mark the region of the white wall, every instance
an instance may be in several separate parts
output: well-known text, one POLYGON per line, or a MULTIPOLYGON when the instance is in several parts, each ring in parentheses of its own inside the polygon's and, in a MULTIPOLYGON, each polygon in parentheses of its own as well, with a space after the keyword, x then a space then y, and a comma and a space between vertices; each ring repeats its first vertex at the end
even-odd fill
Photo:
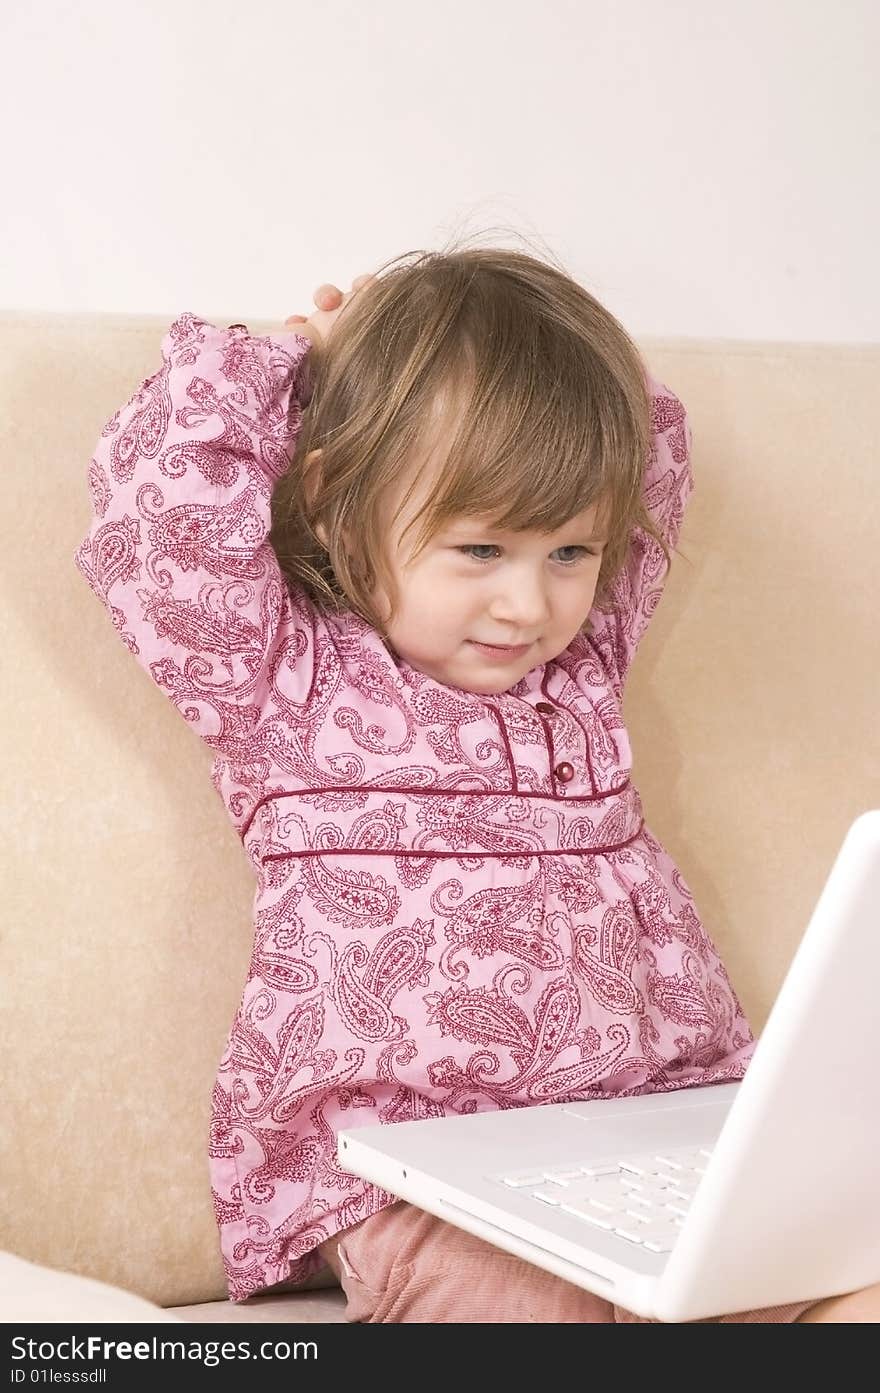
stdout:
POLYGON ((1 229, 0 308, 275 317, 310 310, 313 289, 325 280, 342 285, 405 250, 440 246, 454 233, 515 245, 521 232, 539 254, 542 244, 637 334, 855 342, 880 339, 878 178, 880 6, 873 0, 384 0, 70 0, 0 0, 1 229))

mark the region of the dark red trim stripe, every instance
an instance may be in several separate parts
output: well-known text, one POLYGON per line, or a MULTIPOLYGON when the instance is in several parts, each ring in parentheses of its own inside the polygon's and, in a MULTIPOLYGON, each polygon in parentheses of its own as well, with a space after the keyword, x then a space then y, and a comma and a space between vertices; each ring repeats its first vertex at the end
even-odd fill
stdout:
POLYGON ((548 849, 540 851, 468 852, 421 850, 409 848, 324 848, 265 854, 260 863, 313 856, 325 858, 337 856, 375 856, 392 857, 405 856, 420 859, 499 859, 515 857, 526 857, 530 858, 557 855, 601 855, 622 849, 636 840, 643 830, 644 824, 642 819, 636 833, 624 841, 597 847, 548 849))
POLYGON ((622 784, 600 793, 566 796, 515 789, 480 789, 427 787, 358 785, 348 786, 325 786, 292 790, 283 790, 267 794, 256 803, 245 823, 240 835, 244 839, 261 805, 277 799, 310 795, 390 793, 395 794, 458 797, 464 796, 497 798, 501 797, 538 798, 567 804, 596 802, 619 795, 629 787, 631 782, 628 777, 622 784))

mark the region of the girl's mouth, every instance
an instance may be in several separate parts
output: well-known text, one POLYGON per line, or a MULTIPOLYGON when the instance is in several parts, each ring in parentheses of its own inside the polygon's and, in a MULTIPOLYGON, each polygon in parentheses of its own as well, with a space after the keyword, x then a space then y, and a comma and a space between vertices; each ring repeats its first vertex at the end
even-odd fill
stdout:
POLYGON ((514 646, 496 645, 489 645, 470 640, 472 644, 480 653, 489 658, 499 661, 509 661, 525 654, 532 645, 526 644, 514 646))

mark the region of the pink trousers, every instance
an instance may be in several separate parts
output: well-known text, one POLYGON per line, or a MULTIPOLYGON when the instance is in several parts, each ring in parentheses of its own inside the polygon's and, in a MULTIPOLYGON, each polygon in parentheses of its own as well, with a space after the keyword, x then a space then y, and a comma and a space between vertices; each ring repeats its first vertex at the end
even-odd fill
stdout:
MULTIPOLYGON (((336 1273, 347 1296, 346 1320, 363 1323, 600 1323, 624 1322, 657 1323, 636 1315, 497 1248, 401 1200, 322 1244, 321 1252, 336 1273)), ((715 1317, 716 1322, 792 1323, 813 1301, 715 1317)))

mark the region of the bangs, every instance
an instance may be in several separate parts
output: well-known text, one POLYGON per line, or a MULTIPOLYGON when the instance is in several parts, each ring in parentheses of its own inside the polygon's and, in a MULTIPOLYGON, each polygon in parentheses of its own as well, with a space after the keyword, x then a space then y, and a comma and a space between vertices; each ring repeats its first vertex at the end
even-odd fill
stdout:
POLYGON ((474 516, 498 530, 555 532, 569 520, 599 502, 598 526, 610 537, 626 525, 639 492, 648 432, 648 400, 642 421, 634 412, 628 391, 583 340, 562 332, 551 333, 532 317, 518 317, 520 322, 494 325, 497 333, 485 336, 483 352, 471 341, 449 366, 441 392, 424 416, 431 424, 420 432, 419 453, 425 461, 405 498, 430 475, 431 497, 406 530, 420 526, 415 539, 416 555, 451 519, 474 516))

